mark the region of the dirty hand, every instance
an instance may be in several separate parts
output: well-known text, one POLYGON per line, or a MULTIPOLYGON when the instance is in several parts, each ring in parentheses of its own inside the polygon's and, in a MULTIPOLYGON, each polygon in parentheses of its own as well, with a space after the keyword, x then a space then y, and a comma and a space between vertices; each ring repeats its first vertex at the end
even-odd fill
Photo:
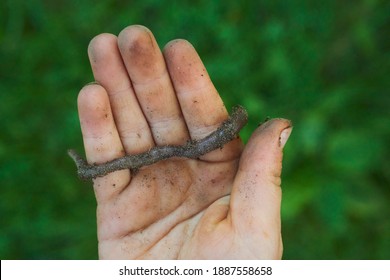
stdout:
MULTIPOLYGON (((99 258, 105 259, 277 259, 282 257, 282 247, 280 213, 281 193, 280 184, 282 149, 291 131, 291 123, 283 119, 274 119, 260 126, 253 134, 245 148, 240 139, 233 140, 221 149, 210 152, 197 160, 180 158, 169 159, 143 168, 133 174, 128 170, 117 171, 95 179, 93 183, 97 202, 97 217, 99 248, 99 258)), ((88 52, 96 83, 87 85, 79 92, 78 105, 86 156, 89 163, 103 163, 127 154, 135 154, 147 151, 157 145, 181 145, 190 139, 200 139, 214 131, 229 116, 222 101, 213 85, 195 49, 186 40, 175 40, 167 44, 162 53, 151 32, 143 26, 130 26, 122 31, 118 37, 110 34, 100 34, 91 41, 88 52)))

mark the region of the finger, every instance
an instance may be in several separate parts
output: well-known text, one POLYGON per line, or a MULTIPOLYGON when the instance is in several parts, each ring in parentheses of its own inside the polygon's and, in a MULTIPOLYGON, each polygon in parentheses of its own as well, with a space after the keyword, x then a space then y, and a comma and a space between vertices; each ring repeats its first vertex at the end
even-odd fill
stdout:
MULTIPOLYGON (((78 98, 78 109, 84 144, 87 160, 89 164, 101 164, 124 155, 124 150, 114 122, 107 93, 104 88, 98 85, 86 85, 80 92, 78 98)), ((128 183, 130 179, 130 173, 127 169, 111 173, 105 176, 94 180, 94 186, 96 197, 98 202, 111 197, 122 190, 128 183)))
POLYGON ((157 43, 152 33, 146 27, 135 25, 127 28, 122 31, 118 37, 119 47, 139 103, 151 129, 155 143, 158 145, 175 144, 184 144, 189 138, 188 132, 169 76, 166 67, 164 59, 157 43))
POLYGON ((253 134, 243 152, 240 160, 239 167, 233 186, 231 201, 231 214, 233 226, 239 231, 246 235, 257 233, 255 236, 262 237, 270 241, 280 242, 280 229, 281 183, 282 153, 283 147, 290 134, 292 129, 290 121, 283 119, 273 119, 260 126, 253 134))
POLYGON ((118 44, 116 36, 109 34, 102 34, 95 37, 90 43, 88 50, 90 61, 95 79, 99 83, 107 90, 109 97, 113 114, 118 131, 125 150, 127 154, 133 154, 146 151, 151 148, 154 144, 153 138, 151 132, 134 93, 128 74, 124 65, 118 48, 118 44))
MULTIPOLYGON (((184 40, 175 40, 167 44, 164 50, 164 54, 167 65, 188 129, 192 139, 200 139, 208 135, 215 130, 224 121, 228 118, 228 114, 223 102, 209 77, 204 65, 196 51, 190 43, 184 40)), ((241 151, 241 144, 240 140, 235 140, 230 143, 225 145, 223 149, 214 151, 202 157, 203 160, 218 161, 236 157, 241 151)))

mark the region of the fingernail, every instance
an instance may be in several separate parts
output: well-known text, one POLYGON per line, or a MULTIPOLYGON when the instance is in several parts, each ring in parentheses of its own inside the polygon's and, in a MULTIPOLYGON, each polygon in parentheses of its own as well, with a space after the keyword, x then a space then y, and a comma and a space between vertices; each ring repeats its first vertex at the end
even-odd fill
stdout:
POLYGON ((281 133, 279 139, 279 144, 282 149, 283 149, 292 131, 292 127, 287 127, 289 128, 285 128, 281 133))
POLYGON ((98 85, 100 84, 96 81, 93 81, 88 83, 84 86, 94 85, 98 85))

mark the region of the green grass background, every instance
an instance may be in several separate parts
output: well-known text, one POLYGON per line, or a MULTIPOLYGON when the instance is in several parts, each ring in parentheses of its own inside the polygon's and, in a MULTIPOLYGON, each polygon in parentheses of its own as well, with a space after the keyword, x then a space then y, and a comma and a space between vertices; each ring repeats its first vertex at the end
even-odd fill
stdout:
POLYGON ((217 1, 176 1, 144 0, 140 1, 88 0, 67 1, 3 0, 0 4, 0 259, 97 259, 97 248, 94 194, 90 184, 77 180, 74 165, 66 154, 67 148, 74 147, 81 151, 82 144, 76 106, 77 91, 85 84, 93 80, 86 52, 89 41, 102 31, 117 34, 125 27, 132 24, 143 24, 152 30, 162 48, 171 39, 182 38, 189 40, 197 49, 228 108, 236 104, 243 104, 249 110, 250 120, 242 135, 246 141, 255 127, 268 116, 290 118, 294 123, 294 130, 285 150, 283 177, 283 230, 285 259, 390 259, 390 91, 390 2, 386 0, 326 1, 295 0, 217 1))

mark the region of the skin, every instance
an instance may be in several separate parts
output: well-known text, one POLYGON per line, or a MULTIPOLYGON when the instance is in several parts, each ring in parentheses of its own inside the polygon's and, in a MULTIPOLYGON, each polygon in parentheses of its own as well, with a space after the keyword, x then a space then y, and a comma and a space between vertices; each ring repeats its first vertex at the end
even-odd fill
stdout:
POLYGON ((235 106, 229 119, 225 121, 213 132, 204 138, 196 140, 187 141, 184 145, 173 145, 155 146, 146 152, 138 154, 132 154, 124 156, 102 164, 89 164, 74 150, 68 150, 68 154, 74 161, 77 167, 80 179, 86 180, 104 176, 112 172, 125 169, 130 169, 130 172, 136 173, 142 167, 153 164, 166 159, 174 157, 184 157, 192 159, 197 159, 206 154, 216 149, 221 148, 226 144, 238 136, 240 130, 247 122, 247 112, 242 106, 235 106))
MULTIPOLYGON (((197 159, 171 158, 142 168, 134 175, 128 170, 117 171, 92 180, 97 202, 97 217, 99 248, 99 258, 104 259, 279 259, 282 255, 282 247, 280 214, 281 194, 280 181, 283 147, 291 131, 291 122, 283 119, 272 119, 256 129, 245 147, 238 137, 219 149, 206 154, 197 159)), ((130 154, 144 153, 157 145, 183 145, 189 140, 199 140, 218 128, 229 116, 217 91, 213 85, 197 53, 190 43, 184 40, 173 40, 161 52, 151 32, 143 26, 129 26, 118 35, 102 34, 94 38, 89 45, 88 52, 96 83, 85 86, 79 93, 78 106, 86 157, 89 164, 100 164, 130 154)))

